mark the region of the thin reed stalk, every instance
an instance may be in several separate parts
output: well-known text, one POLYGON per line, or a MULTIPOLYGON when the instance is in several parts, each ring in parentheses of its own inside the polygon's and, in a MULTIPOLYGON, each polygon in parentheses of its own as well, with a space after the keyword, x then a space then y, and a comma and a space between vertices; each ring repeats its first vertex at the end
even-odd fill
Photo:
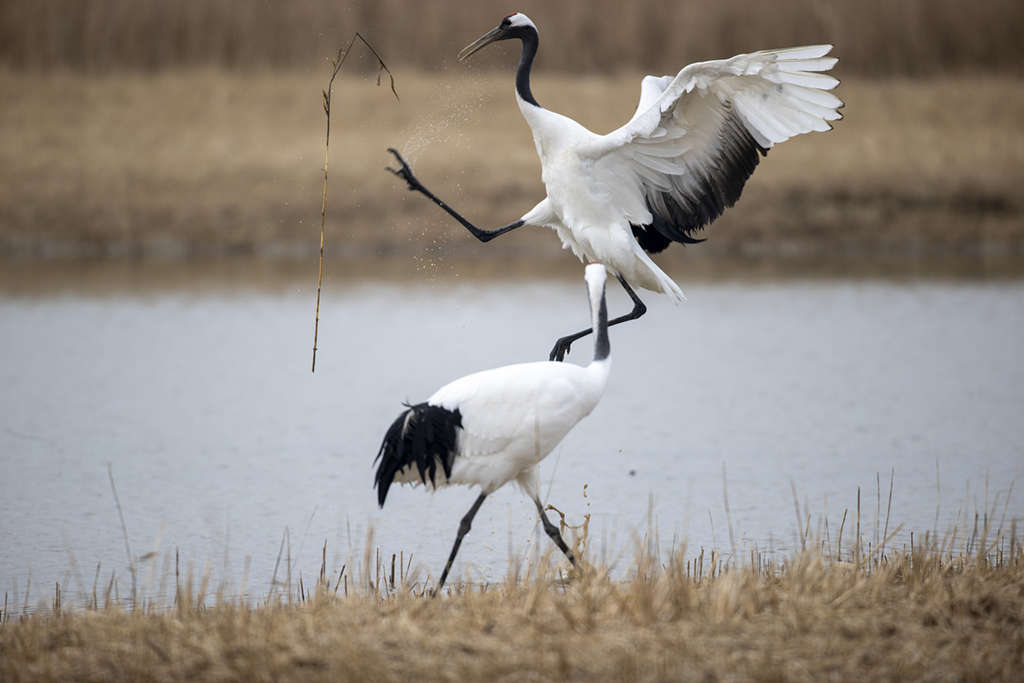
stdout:
POLYGON ((360 33, 356 32, 345 47, 339 49, 335 57, 331 60, 332 70, 328 86, 322 93, 322 102, 326 120, 324 152, 320 239, 313 341, 311 372, 315 373, 318 338, 319 312, 324 268, 324 257, 326 233, 326 222, 328 182, 329 152, 333 87, 335 80, 351 51, 356 39, 360 40, 375 57, 379 65, 377 80, 378 87, 381 81, 381 75, 386 72, 390 80, 390 87, 397 101, 399 97, 395 88, 394 77, 375 49, 360 33))

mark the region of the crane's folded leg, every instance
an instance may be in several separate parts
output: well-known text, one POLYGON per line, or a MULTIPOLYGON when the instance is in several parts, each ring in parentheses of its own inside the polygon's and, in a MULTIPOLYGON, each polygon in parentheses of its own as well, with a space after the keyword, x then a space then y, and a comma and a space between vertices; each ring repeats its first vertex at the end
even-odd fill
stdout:
POLYGON ((577 565, 573 552, 568 547, 563 539, 557 526, 550 522, 544 510, 544 507, 539 498, 533 498, 538 511, 544 530, 556 545, 566 556, 575 568, 577 565))
MULTIPOLYGON (((639 318, 646 313, 647 308, 634 291, 621 275, 616 275, 618 280, 635 305, 632 310, 626 314, 613 319, 608 322, 609 327, 620 323, 639 318)), ((549 355, 549 361, 563 361, 565 355, 570 349, 571 343, 593 332, 593 328, 588 328, 570 335, 559 338, 556 342, 549 355)))
POLYGON ((494 230, 487 230, 478 228, 423 186, 413 174, 407 163, 393 147, 387 150, 395 156, 400 166, 397 170, 387 166, 387 170, 406 181, 410 190, 419 192, 430 199, 450 215, 474 235, 480 242, 487 242, 493 238, 524 225, 524 221, 520 220, 510 224, 494 230))
POLYGON ((472 521, 487 495, 487 493, 481 493, 470 509, 462 519, 459 526, 458 534, 451 551, 437 586, 432 595, 437 596, 443 587, 464 536, 471 528, 472 521))

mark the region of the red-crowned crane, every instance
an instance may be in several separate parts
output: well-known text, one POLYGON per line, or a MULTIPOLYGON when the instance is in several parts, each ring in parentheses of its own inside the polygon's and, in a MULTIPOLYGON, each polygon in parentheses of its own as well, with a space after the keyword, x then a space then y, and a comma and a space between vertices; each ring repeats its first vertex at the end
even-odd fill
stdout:
MULTIPOLYGON (((839 81, 823 72, 832 68, 838 59, 829 56, 831 44, 762 51, 688 65, 673 76, 647 76, 642 80, 640 100, 634 115, 625 125, 605 135, 597 135, 570 118, 541 107, 530 90, 530 71, 539 45, 536 25, 523 13, 514 13, 503 18, 498 26, 460 52, 460 61, 496 40, 520 39, 522 50, 515 81, 517 103, 532 132, 540 160, 547 196, 517 221, 494 230, 479 229, 424 187, 395 149, 388 150, 398 159, 399 169, 388 169, 405 180, 410 189, 426 195, 483 242, 526 224, 554 228, 564 246, 582 260, 603 263, 618 280, 634 302, 632 312, 609 321, 611 325, 640 317, 647 309, 630 285, 667 294, 678 302, 684 299, 682 291, 647 255, 664 250, 671 242, 700 242, 692 236, 736 202, 760 159, 773 145, 805 132, 829 130, 844 103, 829 92, 839 81)), ((561 361, 573 341, 592 332, 588 329, 558 339, 549 357, 561 361)))
POLYGON ((382 508, 392 482, 420 484, 434 488, 456 484, 478 486, 481 492, 460 523, 458 533, 434 594, 443 586, 462 541, 485 497, 513 479, 534 502, 546 533, 574 566, 577 561, 555 525, 547 518, 539 494, 537 464, 554 449, 566 434, 596 406, 604 391, 611 364, 605 291, 606 270, 601 264, 590 264, 585 269, 595 340, 593 361, 586 367, 559 362, 544 361, 509 365, 464 376, 442 387, 423 403, 408 405, 387 430, 376 459, 375 487, 382 508))

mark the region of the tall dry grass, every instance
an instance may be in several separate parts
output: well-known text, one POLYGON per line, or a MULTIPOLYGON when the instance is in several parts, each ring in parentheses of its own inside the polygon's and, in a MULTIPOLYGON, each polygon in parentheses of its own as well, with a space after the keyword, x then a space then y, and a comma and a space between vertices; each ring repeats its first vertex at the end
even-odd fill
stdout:
POLYGON ((150 572, 145 585, 161 584, 155 593, 118 597, 117 577, 94 583, 90 594, 65 596, 58 583, 50 607, 30 613, 5 593, 0 611, 0 681, 87 681, 243 680, 250 681, 549 680, 707 680, 796 681, 846 680, 1017 681, 1024 658, 1024 552, 1016 518, 1007 518, 1010 492, 985 499, 984 508, 960 515, 946 533, 904 534, 892 519, 893 483, 886 504, 879 475, 872 522, 869 502, 844 511, 839 527, 811 532, 813 520, 794 495, 799 540, 788 556, 768 554, 755 547, 692 552, 683 545, 659 556, 656 528, 634 539, 635 556, 617 567, 591 563, 588 514, 579 526, 562 526, 582 565, 570 570, 557 549, 526 563, 513 561, 504 579, 487 585, 452 580, 440 598, 431 598, 433 583, 407 555, 382 557, 370 531, 361 556, 334 567, 324 544, 319 571, 304 576, 293 565, 284 538, 269 590, 261 599, 228 597, 222 586, 213 587, 208 572, 180 571, 177 554, 161 579, 150 572))
POLYGON ((775 681, 867 680, 1016 681, 1024 661, 1024 557, 1014 529, 987 528, 958 545, 927 537, 910 548, 867 547, 847 540, 846 560, 839 560, 834 543, 801 552, 773 565, 752 554, 749 562, 718 553, 689 557, 683 550, 661 560, 639 548, 626 580, 611 580, 608 569, 588 567, 569 578, 545 561, 523 572, 512 569, 505 581, 486 586, 458 584, 440 599, 429 599, 415 575, 366 560, 352 581, 321 569, 319 580, 287 594, 271 594, 260 606, 228 600, 208 607, 204 585, 190 582, 177 587, 173 609, 100 607, 83 610, 61 605, 58 592, 54 613, 0 618, 0 678, 7 681, 301 680, 305 681, 494 680, 732 680, 775 681))
MULTIPOLYGON (((610 73, 626 69, 673 71, 689 61, 790 44, 834 42, 843 58, 842 74, 924 75, 963 71, 1020 74, 1024 59, 1024 43, 1018 37, 1024 21, 1024 5, 1015 0, 978 0, 967 5, 961 0, 777 0, 771 2, 672 0, 566 0, 556 3, 528 0, 511 7, 505 0, 467 3, 451 0, 416 6, 400 0, 253 2, 249 0, 192 0, 183 3, 154 0, 8 0, 0 5, 0 63, 16 68, 67 68, 95 71, 118 69, 164 69, 177 66, 278 67, 309 67, 334 54, 337 44, 359 29, 396 65, 436 71, 452 65, 456 51, 516 8, 537 19, 542 31, 541 67, 553 71, 610 73)), ((482 63, 495 63, 494 53, 479 56, 482 63)))

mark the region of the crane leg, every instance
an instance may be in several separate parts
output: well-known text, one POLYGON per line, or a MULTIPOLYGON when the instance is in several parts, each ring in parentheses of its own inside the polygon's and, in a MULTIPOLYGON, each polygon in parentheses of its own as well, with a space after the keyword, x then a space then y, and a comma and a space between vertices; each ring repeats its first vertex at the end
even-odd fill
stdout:
POLYGON ((566 556, 574 567, 578 566, 572 550, 568 548, 560 533, 558 527, 551 523, 546 514, 543 506, 539 498, 534 498, 535 503, 544 529, 547 534, 555 544, 566 556))
POLYGON ((500 235, 522 226, 525 223, 521 220, 494 230, 481 229, 474 225, 453 209, 445 202, 437 197, 421 184, 419 180, 415 177, 407 163, 393 147, 387 150, 394 155, 399 164, 398 170, 387 166, 387 170, 407 182, 409 190, 419 192, 427 197, 445 211, 463 226, 480 241, 485 243, 500 235))
POLYGON ((460 523, 457 536, 441 576, 438 584, 433 593, 435 597, 439 594, 445 583, 447 577, 465 534, 469 532, 471 528, 472 521, 487 495, 487 493, 481 493, 470 509, 462 519, 460 523))
MULTIPOLYGON (((633 302, 633 309, 628 313, 613 319, 608 322, 609 327, 620 323, 639 318, 646 313, 647 308, 634 291, 621 275, 616 275, 618 280, 633 302)), ((593 332, 593 328, 588 328, 570 335, 559 338, 556 342, 549 355, 549 360, 556 361, 563 361, 565 355, 570 349, 571 343, 593 332)))

